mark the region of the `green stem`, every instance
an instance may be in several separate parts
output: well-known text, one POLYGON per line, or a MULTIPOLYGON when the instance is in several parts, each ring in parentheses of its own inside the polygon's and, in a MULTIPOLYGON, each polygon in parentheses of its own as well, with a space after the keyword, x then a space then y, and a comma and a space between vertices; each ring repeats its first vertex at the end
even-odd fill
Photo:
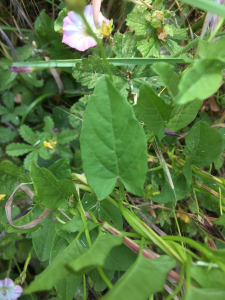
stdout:
POLYGON ((176 288, 172 294, 168 296, 165 300, 173 300, 173 299, 179 292, 183 285, 184 277, 184 266, 182 266, 180 276, 180 280, 176 288))
POLYGON ((86 283, 86 278, 84 273, 83 278, 83 300, 86 300, 87 298, 86 283))
POLYGON ((7 278, 11 277, 9 276, 10 274, 12 263, 12 257, 9 262, 9 265, 6 277, 7 278))
MULTIPOLYGON (((85 213, 83 209, 82 203, 81 202, 79 198, 79 202, 77 207, 79 212, 80 212, 81 217, 84 225, 85 225, 85 232, 86 238, 90 249, 92 246, 92 244, 88 228, 87 219, 86 221, 85 213)), ((112 284, 105 274, 102 268, 101 267, 97 267, 97 269, 101 277, 106 284, 109 288, 110 290, 113 286, 112 284)))

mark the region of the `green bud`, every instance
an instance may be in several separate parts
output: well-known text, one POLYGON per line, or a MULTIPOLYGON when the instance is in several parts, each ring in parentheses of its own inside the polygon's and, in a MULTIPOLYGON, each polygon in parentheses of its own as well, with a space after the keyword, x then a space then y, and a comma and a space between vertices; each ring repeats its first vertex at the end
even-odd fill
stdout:
POLYGON ((164 17, 166 18, 170 18, 171 16, 171 12, 169 10, 165 10, 164 13, 164 17))
POLYGON ((71 10, 72 10, 79 14, 82 14, 84 11, 86 5, 86 1, 84 0, 64 0, 64 1, 68 7, 70 11, 71 10))

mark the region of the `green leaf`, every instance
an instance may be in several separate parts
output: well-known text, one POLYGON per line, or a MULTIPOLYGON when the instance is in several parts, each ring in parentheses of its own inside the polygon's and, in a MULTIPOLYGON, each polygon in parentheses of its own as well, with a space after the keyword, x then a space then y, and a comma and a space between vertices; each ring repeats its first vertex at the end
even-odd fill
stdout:
POLYGON ((14 94, 11 92, 7 91, 3 93, 2 96, 2 100, 7 109, 12 110, 14 109, 14 94))
POLYGON ((220 85, 222 78, 222 73, 223 66, 216 64, 216 60, 212 59, 198 59, 182 76, 179 85, 179 92, 175 100, 178 104, 182 104, 196 99, 200 100, 204 100, 214 94, 218 89, 220 85))
POLYGON ((195 299, 202 300, 210 300, 214 299, 219 300, 224 300, 225 294, 225 290, 220 288, 216 288, 210 289, 208 288, 202 289, 191 286, 192 287, 189 287, 187 291, 187 296, 184 298, 187 300, 191 300, 195 299))
POLYGON ((3 115, 8 114, 8 109, 5 107, 1 105, 0 106, 0 115, 3 115))
POLYGON ((175 259, 164 256, 154 259, 148 259, 144 256, 140 255, 136 261, 126 273, 117 282, 114 286, 102 299, 105 300, 122 300, 126 299, 133 300, 145 300, 163 289, 166 277, 167 272, 171 269, 176 265, 175 259))
POLYGON ((127 26, 131 27, 130 28, 130 30, 135 31, 135 34, 138 35, 143 35, 144 37, 150 35, 151 35, 152 29, 152 27, 149 21, 147 21, 145 17, 149 15, 149 12, 147 11, 139 11, 136 7, 131 13, 127 15, 127 26))
POLYGON ((171 111, 171 107, 164 102, 161 98, 156 95, 150 86, 146 85, 142 85, 140 89, 136 110, 137 110, 139 120, 145 121, 144 122, 147 128, 153 131, 158 137, 160 139, 164 136, 165 124, 165 123, 168 118, 171 111))
POLYGON ((119 230, 123 230, 123 224, 122 215, 121 211, 107 200, 99 201, 98 200, 95 194, 93 194, 85 193, 84 197, 82 199, 82 204, 85 211, 91 211, 94 213, 95 217, 99 219, 107 222, 111 225, 115 227, 119 230))
POLYGON ((1 77, 0 84, 0 91, 1 91, 7 88, 11 83, 12 82, 14 81, 17 76, 17 73, 12 72, 9 70, 1 70, 0 68, 0 79, 1 77))
POLYGON ((30 127, 26 125, 22 125, 20 128, 20 134, 23 139, 28 143, 32 145, 34 145, 36 143, 37 139, 35 135, 30 127))
POLYGON ((66 179, 70 179, 71 177, 70 163, 68 158, 63 158, 58 160, 52 165, 47 169, 52 172, 58 181, 59 180, 66 179))
POLYGON ((55 226, 55 222, 52 221, 53 215, 55 214, 51 214, 45 218, 41 223, 42 226, 32 233, 31 238, 32 236, 32 241, 35 252, 37 256, 40 261, 45 261, 49 259, 54 237, 56 233, 55 226))
POLYGON ((22 61, 23 59, 23 61, 28 59, 28 57, 29 59, 31 55, 33 50, 31 46, 27 45, 17 48, 17 51, 21 59, 22 61))
POLYGON ((90 98, 85 113, 80 140, 84 171, 88 181, 101 201, 110 194, 115 186, 118 179, 121 179, 127 190, 132 193, 138 195, 143 195, 143 186, 145 179, 147 164, 147 152, 145 135, 141 126, 135 117, 132 108, 125 98, 117 90, 107 77, 100 80, 96 85, 94 93, 90 98))
POLYGON ((225 148, 225 128, 220 128, 218 131, 218 132, 220 135, 222 139, 222 152, 225 148))
POLYGON ((223 50, 225 46, 225 38, 220 38, 220 39, 213 42, 209 42, 202 39, 199 40, 198 49, 198 54, 201 58, 214 59, 216 58, 224 62, 225 60, 225 54, 223 50))
POLYGON ((78 238, 76 238, 69 246, 64 249, 53 259, 48 267, 40 274, 36 276, 34 280, 24 291, 25 294, 29 294, 38 291, 45 290, 49 290, 62 279, 67 277, 69 274, 69 272, 65 265, 70 262, 72 258, 74 259, 78 257, 83 253, 83 249, 82 246, 77 242, 78 238))
POLYGON ((195 165, 199 167, 206 166, 213 162, 218 156, 221 152, 222 146, 222 140, 220 135, 216 129, 211 127, 205 122, 200 121, 193 125, 185 140, 189 153, 190 153, 188 157, 188 162, 195 165))
POLYGON ((16 126, 18 126, 20 122, 20 120, 18 116, 18 114, 17 116, 14 112, 12 113, 6 112, 8 113, 3 116, 1 121, 3 122, 1 123, 11 122, 16 126))
POLYGON ((30 164, 33 160, 36 164, 37 163, 38 157, 39 149, 35 149, 30 153, 28 154, 24 160, 24 168, 27 170, 29 170, 30 164))
POLYGON ((169 121, 166 126, 166 128, 175 132, 185 127, 191 123, 196 117, 198 113, 198 112, 202 105, 202 101, 196 100, 194 101, 180 105, 175 105, 173 109, 172 110, 169 121))
POLYGON ((6 153, 10 156, 20 156, 29 152, 33 151, 34 148, 30 145, 21 143, 11 143, 13 144, 9 144, 6 148, 6 153))
POLYGON ((74 298, 74 296, 81 281, 81 277, 71 274, 69 274, 69 275, 62 279, 56 284, 54 286, 56 290, 58 296, 60 300, 73 300, 74 298))
POLYGON ((116 56, 116 57, 121 58, 128 58, 136 56, 137 52, 138 52, 137 47, 137 42, 141 39, 138 36, 133 34, 133 33, 129 31, 123 34, 119 33, 120 32, 115 33, 113 41, 113 47, 112 49, 116 56))
POLYGON ((210 270, 207 266, 200 267, 202 266, 192 265, 191 267, 190 274, 191 276, 201 287, 206 288, 219 288, 217 289, 223 288, 225 291, 225 283, 223 279, 223 273, 220 269, 212 267, 210 270))
POLYGON ((61 28, 62 30, 63 24, 63 20, 67 15, 67 11, 64 9, 60 11, 57 18, 54 23, 54 29, 56 32, 60 30, 61 28))
POLYGON ((2 161, 0 165, 0 194, 4 194, 11 195, 11 194, 17 186, 21 183, 29 182, 25 175, 24 174, 21 169, 12 163, 8 161, 2 161))
POLYGON ((77 259, 72 261, 68 264, 68 267, 76 273, 80 275, 82 275, 99 266, 103 267, 106 259, 111 249, 116 246, 120 245, 123 241, 123 237, 121 236, 114 236, 109 234, 105 234, 101 233, 97 238, 91 248, 82 255, 77 259))
POLYGON ((165 84, 172 98, 176 96, 178 92, 179 76, 174 70, 174 66, 173 66, 170 64, 162 62, 158 62, 160 63, 156 63, 151 67, 155 73, 159 75, 165 84))
POLYGON ((173 54, 181 50, 183 48, 176 43, 178 42, 176 42, 167 36, 166 42, 163 44, 168 51, 172 54, 173 54))
POLYGON ((175 189, 176 190, 173 190, 168 182, 166 182, 160 194, 153 197, 152 201, 156 202, 157 203, 167 203, 172 201, 175 202, 184 198, 185 198, 190 191, 190 186, 187 185, 185 177, 181 174, 172 178, 175 189))
POLYGON ((76 139, 78 135, 75 131, 69 130, 64 130, 60 132, 57 136, 57 140, 59 144, 69 144, 67 143, 71 142, 76 139))
POLYGON ((57 180, 53 174, 48 170, 44 168, 39 168, 33 161, 30 166, 30 175, 34 184, 35 190, 40 201, 47 207, 53 210, 59 208, 64 209, 68 209, 68 203, 69 197, 73 194, 77 200, 77 194, 75 185, 73 182, 66 179, 62 180, 57 180))
POLYGON ((44 120, 45 126, 43 128, 44 131, 48 133, 54 128, 54 123, 51 117, 49 116, 45 117, 44 120))
POLYGON ((161 44, 157 37, 152 37, 147 41, 145 41, 145 40, 138 43, 138 49, 144 57, 148 57, 150 56, 157 57, 159 56, 159 52, 161 44))
POLYGON ((37 78, 37 72, 32 72, 34 73, 25 74, 27 73, 21 73, 20 75, 23 79, 24 80, 30 85, 36 87, 42 87, 44 83, 43 79, 39 80, 37 78))
MULTIPOLYGON (((93 56, 89 55, 88 59, 82 59, 82 63, 76 63, 73 74, 73 77, 84 86, 86 86, 90 89, 95 87, 96 83, 104 76, 108 74, 106 67, 103 61, 98 55, 93 56)), ((126 78, 122 78, 117 76, 120 74, 120 69, 114 66, 110 65, 110 68, 113 75, 112 75, 114 83, 118 89, 119 90, 123 89, 126 84, 128 87, 127 83, 126 78)))
POLYGON ((8 128, 4 127, 0 127, 0 139, 1 143, 8 143, 14 140, 14 138, 17 136, 17 132, 16 131, 12 131, 11 128, 7 127, 8 128))

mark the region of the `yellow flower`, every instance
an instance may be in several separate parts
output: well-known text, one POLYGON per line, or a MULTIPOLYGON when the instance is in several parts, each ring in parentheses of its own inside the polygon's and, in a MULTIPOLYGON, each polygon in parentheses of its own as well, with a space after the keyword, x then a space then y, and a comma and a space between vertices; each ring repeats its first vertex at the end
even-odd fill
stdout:
POLYGON ((48 141, 44 141, 44 146, 50 148, 50 149, 54 149, 57 143, 58 142, 53 141, 47 142, 48 141))
POLYGON ((7 195, 3 194, 0 194, 0 200, 5 199, 3 198, 7 195))

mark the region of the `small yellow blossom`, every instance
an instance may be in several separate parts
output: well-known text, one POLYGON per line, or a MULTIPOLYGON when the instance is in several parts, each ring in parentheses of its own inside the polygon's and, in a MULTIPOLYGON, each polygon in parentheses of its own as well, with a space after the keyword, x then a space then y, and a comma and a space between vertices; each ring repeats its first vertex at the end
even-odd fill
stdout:
POLYGON ((54 149, 57 143, 58 142, 53 141, 47 142, 48 141, 44 141, 44 146, 51 149, 54 149))
POLYGON ((96 30, 99 36, 102 37, 108 37, 111 33, 113 29, 113 20, 110 20, 109 23, 108 23, 104 21, 103 22, 102 24, 98 26, 97 30, 96 30))
POLYGON ((5 199, 3 198, 7 195, 3 194, 0 194, 0 200, 5 199))

